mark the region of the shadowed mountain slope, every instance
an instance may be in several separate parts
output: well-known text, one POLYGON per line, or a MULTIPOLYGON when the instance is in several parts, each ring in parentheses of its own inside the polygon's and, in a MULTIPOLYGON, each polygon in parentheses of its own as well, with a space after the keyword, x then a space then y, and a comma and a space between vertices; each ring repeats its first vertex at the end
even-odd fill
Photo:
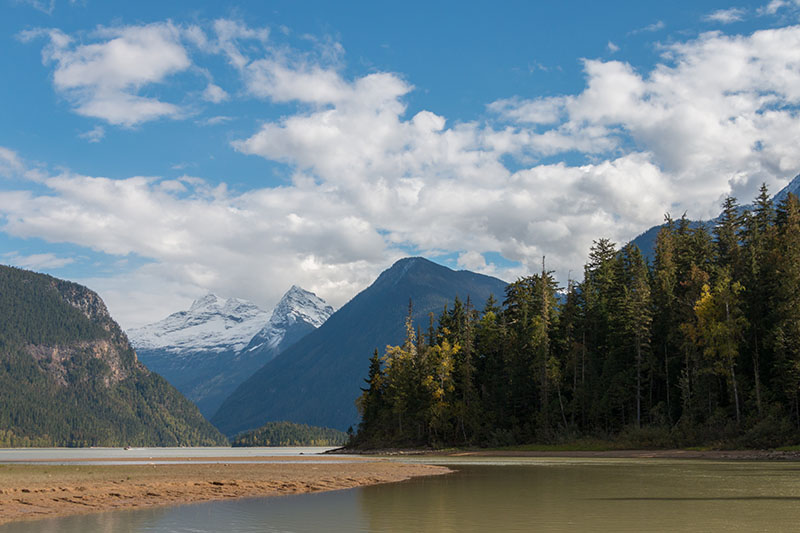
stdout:
POLYGON ((306 336, 262 368, 233 392, 211 420, 220 430, 229 435, 260 426, 269 421, 285 420, 313 425, 343 429, 358 422, 355 402, 368 371, 368 359, 377 347, 382 353, 386 345, 402 343, 404 334, 404 320, 408 310, 409 299, 413 301, 415 321, 427 328, 429 312, 437 316, 457 296, 463 300, 470 298, 476 307, 482 308, 490 293, 502 301, 506 283, 496 278, 466 271, 455 271, 421 258, 408 258, 399 261, 379 276, 377 280, 330 317, 321 327, 306 336))

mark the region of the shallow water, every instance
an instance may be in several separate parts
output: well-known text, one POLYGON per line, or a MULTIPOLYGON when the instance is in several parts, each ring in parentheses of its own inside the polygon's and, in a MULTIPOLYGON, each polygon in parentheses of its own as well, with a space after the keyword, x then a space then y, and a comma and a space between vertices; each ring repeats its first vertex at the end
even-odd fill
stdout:
POLYGON ((419 532, 550 531, 791 531, 800 528, 800 463, 758 463, 628 459, 489 459, 441 460, 457 470, 455 474, 414 479, 407 482, 325 493, 208 503, 137 511, 112 512, 46 521, 12 524, 0 528, 0 533, 57 532, 69 533, 103 531, 126 532, 291 532, 410 531, 419 532))
POLYGON ((56 464, 60 462, 72 464, 98 464, 98 459, 109 460, 117 460, 117 462, 105 461, 101 464, 126 464, 168 462, 172 464, 182 463, 217 462, 208 458, 226 458, 240 462, 255 461, 262 462, 263 458, 273 457, 277 458, 297 456, 319 455, 328 450, 335 449, 330 447, 176 447, 108 448, 0 448, 0 463, 33 463, 46 462, 56 464), (174 460, 179 458, 192 459, 188 461, 174 460))

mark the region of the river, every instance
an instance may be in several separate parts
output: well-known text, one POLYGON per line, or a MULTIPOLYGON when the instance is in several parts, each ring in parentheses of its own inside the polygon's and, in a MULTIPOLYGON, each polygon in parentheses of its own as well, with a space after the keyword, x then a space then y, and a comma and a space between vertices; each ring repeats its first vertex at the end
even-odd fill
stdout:
POLYGON ((358 531, 383 532, 644 531, 794 531, 800 527, 800 463, 701 461, 645 459, 565 459, 519 458, 507 459, 471 458, 439 459, 425 458, 425 462, 445 464, 457 471, 451 475, 415 479, 405 482, 332 492, 270 498, 236 500, 132 511, 119 511, 33 522, 20 522, 0 527, 0 533, 171 532, 351 532, 358 531))

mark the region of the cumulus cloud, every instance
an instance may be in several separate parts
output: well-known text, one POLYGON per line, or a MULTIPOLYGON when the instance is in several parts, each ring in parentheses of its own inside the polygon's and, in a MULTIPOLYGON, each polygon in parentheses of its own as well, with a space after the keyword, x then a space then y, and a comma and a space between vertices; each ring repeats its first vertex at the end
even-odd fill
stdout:
POLYGON ((592 240, 603 234, 621 242, 661 220, 664 212, 687 210, 697 218, 715 215, 720 198, 729 192, 750 200, 762 180, 775 187, 798 170, 800 158, 791 142, 800 133, 797 119, 800 28, 761 31, 746 37, 708 33, 694 40, 665 47, 663 61, 646 74, 621 61, 586 60, 586 88, 578 94, 528 100, 516 96, 489 104, 502 123, 464 123, 448 127, 445 118, 425 110, 407 119, 403 99, 412 88, 397 75, 382 72, 347 81, 333 68, 281 65, 273 69, 282 82, 264 83, 264 96, 282 101, 289 98, 319 106, 263 125, 253 136, 233 142, 237 150, 290 164, 319 183, 327 184, 379 228, 390 243, 411 243, 423 249, 498 251, 508 258, 532 266, 546 253, 558 270, 578 269, 592 240), (523 162, 571 152, 587 154, 585 165, 537 165, 512 172, 501 160, 510 154, 523 162), (296 80, 321 88, 316 92, 283 90, 296 80))
POLYGON ((56 29, 27 31, 20 34, 22 41, 28 41, 39 36, 46 36, 50 42, 42 51, 43 62, 54 65, 53 82, 55 89, 65 96, 79 114, 104 120, 113 125, 130 126, 163 117, 177 117, 181 112, 179 106, 154 97, 139 95, 140 90, 161 83, 169 76, 187 70, 191 65, 191 61, 181 41, 181 29, 169 21, 139 26, 101 27, 90 35, 92 42, 86 44, 56 29))
MULTIPOLYGON (((644 75, 623 62, 586 61, 587 88, 582 92, 554 105, 567 117, 553 131, 579 132, 587 128, 605 132, 601 137, 621 150, 633 144, 645 159, 657 168, 664 182, 672 185, 674 193, 663 197, 686 208, 696 216, 709 216, 715 212, 714 197, 729 192, 746 199, 752 198, 759 183, 765 181, 774 187, 800 167, 800 159, 790 140, 800 133, 796 110, 800 100, 798 68, 800 64, 800 27, 758 31, 750 36, 727 36, 710 32, 692 41, 672 45, 664 49, 664 61, 644 75)), ((518 112, 547 102, 540 100, 518 101, 518 112)), ((503 117, 514 118, 514 108, 503 108, 503 117)))
MULTIPOLYGON (((457 254, 457 264, 507 278, 541 269, 542 255, 565 283, 567 271, 579 272, 593 239, 604 236, 623 243, 661 220, 666 211, 698 218, 714 216, 725 193, 751 200, 763 180, 775 191, 800 168, 795 139, 800 138, 800 26, 766 30, 740 37, 714 32, 663 47, 660 62, 644 72, 623 61, 585 60, 585 87, 577 93, 532 99, 513 95, 489 104, 486 120, 453 123, 431 110, 408 113, 406 98, 415 88, 398 73, 378 72, 346 78, 335 46, 331 55, 306 55, 263 48, 268 33, 228 21, 216 27, 213 39, 197 32, 197 44, 225 55, 251 96, 294 105, 282 118, 266 122, 232 144, 241 153, 287 164, 291 169, 291 184, 236 193, 188 175, 176 180, 140 176, 117 180, 61 172, 41 180, 47 192, 1 191, 0 210, 7 234, 76 244, 118 256, 132 254, 152 261, 128 276, 126 283, 149 283, 152 292, 171 291, 182 298, 208 290, 252 299, 269 306, 293 283, 301 284, 340 306, 406 250, 457 254), (512 270, 485 260, 489 251, 522 265, 512 270)), ((126 306, 122 281, 107 282, 113 305, 126 306)))
POLYGON ((36 194, 26 191, 0 191, 0 212, 4 217, 3 231, 16 237, 40 237, 52 242, 68 242, 116 256, 135 255, 151 259, 151 264, 95 286, 115 289, 103 295, 126 327, 176 309, 153 308, 166 298, 157 294, 166 286, 173 287, 172 295, 200 294, 208 290, 248 298, 266 305, 273 304, 292 283, 300 284, 341 304, 375 276, 380 266, 402 255, 385 249, 381 235, 364 219, 352 213, 347 205, 321 190, 301 191, 294 188, 265 189, 232 196, 224 186, 212 187, 197 178, 186 177, 176 180, 135 177, 119 180, 60 173, 45 180, 48 194, 36 194), (133 289, 138 295, 152 294, 154 303, 138 311, 124 300, 125 279, 147 282, 133 289))

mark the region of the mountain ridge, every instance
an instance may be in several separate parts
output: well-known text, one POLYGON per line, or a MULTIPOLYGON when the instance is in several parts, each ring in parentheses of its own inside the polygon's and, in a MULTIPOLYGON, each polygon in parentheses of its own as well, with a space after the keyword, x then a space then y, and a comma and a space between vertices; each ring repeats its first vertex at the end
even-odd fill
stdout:
POLYGON ((212 294, 194 301, 188 310, 175 312, 162 320, 130 332, 141 359, 149 368, 161 374, 197 405, 205 416, 213 414, 222 402, 240 383, 286 348, 322 323, 334 310, 314 294, 294 285, 283 296, 270 315, 248 300, 234 298, 224 299, 212 294))
POLYGON ((225 433, 231 435, 260 426, 267 421, 285 420, 312 425, 345 429, 358 421, 354 403, 367 372, 368 360, 374 349, 383 350, 387 344, 402 343, 404 319, 408 312, 409 300, 413 301, 414 319, 427 325, 428 316, 432 311, 436 316, 457 296, 464 300, 469 297, 480 308, 490 293, 501 300, 507 282, 492 277, 463 270, 455 271, 420 257, 401 259, 384 272, 370 285, 337 311, 319 328, 309 334, 263 367, 235 390, 210 420, 225 433))

